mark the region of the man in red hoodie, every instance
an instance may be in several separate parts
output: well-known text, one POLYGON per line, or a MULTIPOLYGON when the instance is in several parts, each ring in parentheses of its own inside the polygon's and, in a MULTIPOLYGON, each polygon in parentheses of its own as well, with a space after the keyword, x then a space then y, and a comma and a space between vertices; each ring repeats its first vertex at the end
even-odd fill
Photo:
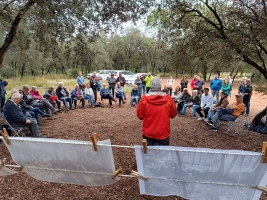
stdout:
POLYGON ((151 89, 150 87, 151 92, 147 94, 142 96, 137 108, 137 117, 143 121, 142 134, 143 132, 143 138, 147 140, 147 146, 156 145, 169 145, 170 125, 170 118, 174 118, 177 114, 176 106, 174 102, 170 96, 165 93, 161 92, 161 83, 160 79, 156 77, 156 78, 151 79, 151 89))

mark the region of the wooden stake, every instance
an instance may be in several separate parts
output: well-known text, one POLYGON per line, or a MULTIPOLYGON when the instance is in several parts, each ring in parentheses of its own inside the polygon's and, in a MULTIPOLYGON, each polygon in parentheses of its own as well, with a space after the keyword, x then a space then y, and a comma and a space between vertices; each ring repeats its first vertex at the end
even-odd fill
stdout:
POLYGON ((93 136, 91 136, 91 140, 93 144, 94 150, 95 151, 97 151, 97 147, 95 137, 93 136))
POLYGON ((0 169, 5 165, 6 161, 6 159, 2 159, 4 160, 1 160, 0 167, 0 169))
POLYGON ((10 145, 11 144, 9 138, 8 134, 5 128, 3 128, 3 131, 5 132, 0 131, 0 133, 3 137, 3 138, 8 145, 10 145))
POLYGON ((265 187, 258 186, 256 187, 255 188, 260 190, 264 192, 267 192, 267 188, 265 187))
POLYGON ((262 147, 262 151, 263 157, 262 162, 265 163, 267 162, 267 142, 263 142, 262 147))
POLYGON ((95 133, 93 134, 95 141, 97 141, 97 133, 95 133))
POLYGON ((143 142, 143 150, 144 154, 147 154, 147 140, 145 139, 144 138, 142 144, 143 142))
POLYGON ((146 177, 139 175, 139 173, 133 170, 131 171, 131 175, 137 177, 135 178, 139 178, 145 181, 149 181, 148 180, 146 177))
POLYGON ((119 168, 114 174, 112 178, 113 179, 114 179, 122 172, 122 168, 119 168))

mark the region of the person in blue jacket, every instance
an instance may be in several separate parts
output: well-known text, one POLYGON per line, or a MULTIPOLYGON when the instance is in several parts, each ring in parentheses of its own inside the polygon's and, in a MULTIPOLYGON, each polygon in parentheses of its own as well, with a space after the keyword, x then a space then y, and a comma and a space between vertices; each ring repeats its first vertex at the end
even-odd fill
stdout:
POLYGON ((106 83, 103 83, 103 87, 100 91, 100 93, 102 104, 103 106, 103 101, 104 99, 108 99, 109 100, 109 104, 111 108, 113 108, 112 103, 112 101, 117 102, 112 95, 110 89, 106 87, 106 83))
POLYGON ((7 86, 8 82, 8 80, 1 81, 3 80, 1 78, 0 81, 0 104, 1 114, 3 111, 3 107, 5 104, 5 97, 6 91, 5 87, 7 86))
POLYGON ((215 78, 211 81, 210 86, 210 90, 211 88, 213 99, 216 94, 216 100, 219 101, 219 94, 222 87, 222 82, 220 78, 218 78, 218 74, 215 74, 214 77, 215 78))

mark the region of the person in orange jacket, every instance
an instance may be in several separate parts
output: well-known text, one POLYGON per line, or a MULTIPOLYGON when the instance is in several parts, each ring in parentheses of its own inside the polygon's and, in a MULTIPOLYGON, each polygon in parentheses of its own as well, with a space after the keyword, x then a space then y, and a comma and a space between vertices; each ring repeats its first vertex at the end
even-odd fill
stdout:
POLYGON ((169 145, 170 125, 170 118, 174 118, 177 114, 176 106, 174 102, 170 96, 165 93, 161 92, 161 83, 159 78, 156 77, 152 79, 151 78, 150 87, 151 92, 147 94, 142 96, 137 108, 137 117, 143 121, 142 134, 143 132, 143 138, 147 140, 147 146, 158 145, 169 145))

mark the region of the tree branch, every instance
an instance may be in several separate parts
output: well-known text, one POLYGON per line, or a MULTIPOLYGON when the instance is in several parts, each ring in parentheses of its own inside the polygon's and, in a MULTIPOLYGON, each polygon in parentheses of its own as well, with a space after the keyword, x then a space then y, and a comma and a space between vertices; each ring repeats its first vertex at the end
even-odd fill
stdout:
POLYGON ((0 11, 0 13, 4 11, 7 7, 15 1, 16 0, 13 0, 11 1, 4 6, 0 11))

